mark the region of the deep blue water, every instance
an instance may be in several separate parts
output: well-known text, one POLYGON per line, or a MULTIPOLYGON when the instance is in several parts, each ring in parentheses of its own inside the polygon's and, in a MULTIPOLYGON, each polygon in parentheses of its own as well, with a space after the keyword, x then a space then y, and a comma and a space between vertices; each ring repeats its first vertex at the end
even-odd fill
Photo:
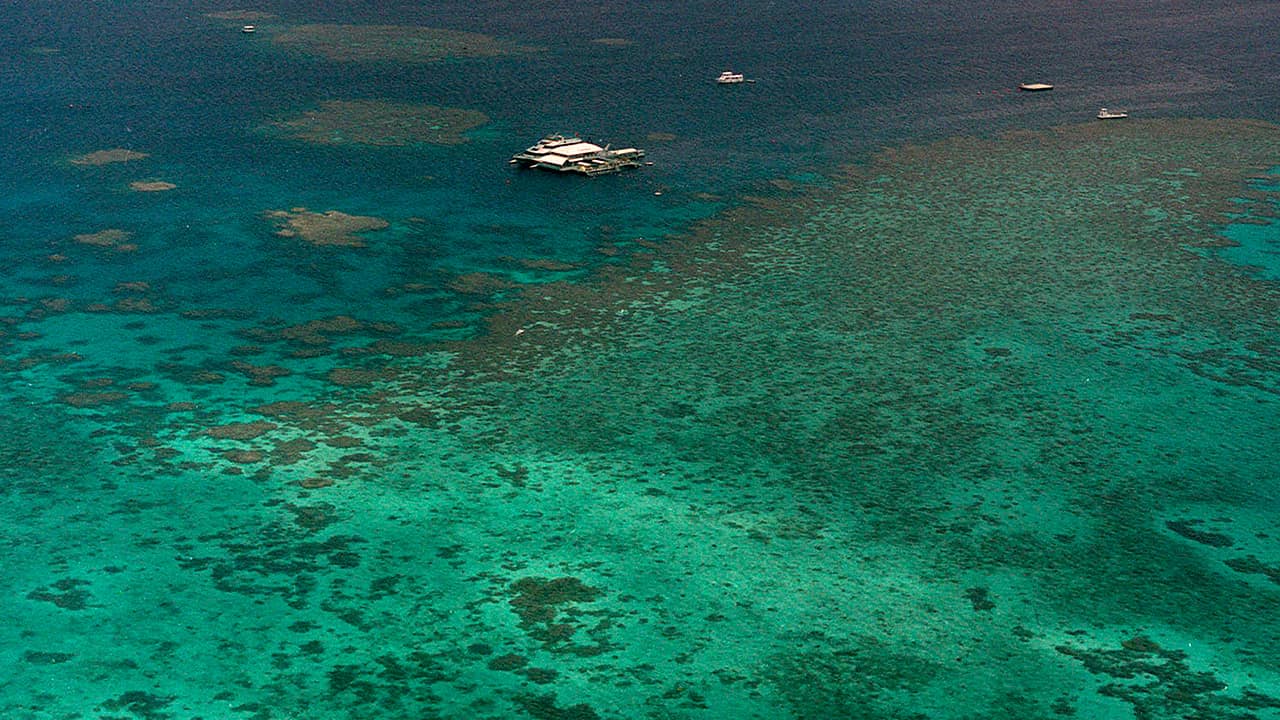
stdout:
MULTIPOLYGON (((137 215, 173 244, 202 237, 264 207, 332 207, 373 214, 385 207, 432 220, 433 263, 507 253, 509 240, 476 239, 476 226, 521 226, 536 251, 571 259, 591 256, 591 225, 667 230, 709 210, 687 198, 693 192, 740 192, 763 180, 857 160, 880 147, 908 141, 1083 121, 1100 105, 1124 107, 1136 115, 1273 118, 1280 103, 1267 3, 1054 5, 1029 10, 1016 4, 993 4, 976 11, 966 5, 836 4, 812 6, 751 2, 730 7, 714 3, 671 6, 447 3, 327 7, 276 5, 260 8, 279 17, 264 23, 408 23, 485 32, 547 48, 531 56, 412 65, 332 62, 281 51, 266 36, 234 33, 235 24, 203 17, 221 6, 114 3, 10 7, 3 68, 3 141, 10 158, 0 179, 17 249, 95 216, 137 215), (377 98, 481 109, 493 122, 464 147, 359 150, 265 141, 254 129, 268 119, 295 114, 323 99, 377 98), (547 131, 577 131, 597 140, 647 146, 656 166, 642 174, 566 190, 549 178, 513 178, 502 158, 547 131), (182 192, 158 201, 144 200, 65 170, 65 157, 107 147, 143 148, 152 155, 148 173, 183 175, 182 192), (759 80, 754 86, 725 89, 708 80, 729 65, 759 80), (1031 96, 1010 91, 1023 80, 1052 80, 1055 92, 1031 96), (598 37, 624 37, 635 44, 618 48, 589 42, 598 37), (672 141, 646 142, 650 132, 674 134, 672 141)), ((206 240, 188 243, 186 262, 195 264, 206 240)))

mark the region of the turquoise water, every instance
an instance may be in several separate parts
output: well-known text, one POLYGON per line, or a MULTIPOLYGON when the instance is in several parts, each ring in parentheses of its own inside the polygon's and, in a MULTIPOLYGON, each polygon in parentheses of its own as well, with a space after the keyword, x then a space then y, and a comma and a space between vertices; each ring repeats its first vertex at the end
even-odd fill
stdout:
MULTIPOLYGON (((1276 204, 1274 198, 1264 194, 1267 200, 1262 202, 1241 201, 1243 212, 1236 213, 1233 222, 1223 228, 1221 235, 1232 244, 1221 250, 1221 255, 1233 263, 1253 269, 1259 276, 1269 280, 1280 279, 1280 229, 1274 221, 1276 204)), ((1274 190, 1274 183, 1269 175, 1266 182, 1258 182, 1257 187, 1264 193, 1274 190)))
POLYGON ((3 558, 0 709, 13 718, 1050 718, 1280 718, 1280 536, 1275 488, 1280 299, 1274 222, 1280 146, 1269 39, 1274 6, 1049 8, 1029 19, 1018 6, 749 5, 728 16, 720 6, 276 5, 224 16, 225 7, 122 2, 3 10, 12 21, 2 68, 3 192, 0 463, 3 558), (552 130, 646 148, 654 166, 589 181, 514 171, 504 159, 552 130), (331 116, 325 142, 289 137, 275 125, 337 100, 419 108, 380 125, 394 141, 360 143, 371 116, 331 116), (479 111, 488 119, 447 145, 413 134, 449 123, 439 107, 479 111), (758 82, 726 89, 710 81, 728 64, 758 82), (1089 121, 1101 104, 1133 112, 1123 124, 1089 121), (422 27, 484 33, 457 47, 422 27), (1018 94, 1012 86, 1053 79, 1054 93, 1018 94), (324 53, 296 38, 327 37, 324 53))

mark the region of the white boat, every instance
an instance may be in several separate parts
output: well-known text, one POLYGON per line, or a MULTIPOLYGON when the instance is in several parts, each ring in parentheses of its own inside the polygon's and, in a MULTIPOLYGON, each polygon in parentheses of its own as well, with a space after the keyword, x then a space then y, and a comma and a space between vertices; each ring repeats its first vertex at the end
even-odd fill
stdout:
POLYGON ((243 25, 240 32, 248 34, 255 33, 257 28, 253 25, 243 25))
POLYGON ((1022 83, 1018 86, 1020 90, 1027 91, 1045 91, 1052 90, 1054 86, 1052 84, 1044 83, 1022 83))
POLYGON ((734 84, 743 83, 745 80, 743 73, 737 73, 727 70, 720 74, 716 80, 717 84, 734 84))
POLYGON ((645 154, 643 150, 635 148, 612 149, 584 141, 579 137, 556 134, 544 137, 536 144, 513 156, 509 162, 519 166, 559 172, 575 172, 592 176, 640 166, 645 154))
POLYGON ((1104 107, 1100 109, 1096 117, 1101 120, 1114 119, 1119 119, 1128 118, 1128 112, 1110 110, 1104 107))

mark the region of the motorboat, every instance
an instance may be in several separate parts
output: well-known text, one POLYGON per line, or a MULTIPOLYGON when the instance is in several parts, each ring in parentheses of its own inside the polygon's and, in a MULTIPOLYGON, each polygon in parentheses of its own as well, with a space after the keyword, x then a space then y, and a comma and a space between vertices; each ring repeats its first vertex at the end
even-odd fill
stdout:
POLYGON ((1096 117, 1101 120, 1114 119, 1121 119, 1129 117, 1127 112, 1111 110, 1107 108, 1103 107, 1099 111, 1096 117))
POLYGON ((1031 92, 1052 90, 1054 86, 1052 84, 1044 83, 1020 83, 1018 89, 1024 91, 1031 91, 1031 92))
POLYGON ((737 73, 727 70, 719 75, 716 80, 717 84, 735 84, 742 83, 746 80, 742 73, 737 73))

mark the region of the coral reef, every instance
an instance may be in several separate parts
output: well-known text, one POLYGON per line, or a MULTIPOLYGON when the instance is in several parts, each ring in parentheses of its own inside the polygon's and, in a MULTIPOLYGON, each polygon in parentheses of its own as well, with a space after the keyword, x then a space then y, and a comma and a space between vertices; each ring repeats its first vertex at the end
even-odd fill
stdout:
POLYGON ((290 28, 276 35, 272 41, 285 47, 339 61, 381 61, 405 63, 430 63, 452 58, 477 58, 529 53, 537 49, 481 34, 454 30, 402 25, 309 24, 290 28))
POLYGON ((75 157, 70 160, 71 164, 81 166, 97 166, 136 161, 151 157, 147 153, 121 148, 95 151, 75 157))
MULTIPOLYGON (((33 623, 22 663, 70 688, 90 671, 110 680, 57 709, 139 717, 232 711, 258 718, 304 706, 318 716, 597 717, 943 717, 947 701, 977 710, 955 716, 1040 718, 1075 712, 1095 686, 1142 717, 1246 718, 1275 708, 1264 672, 1275 665, 1275 556, 1260 527, 1186 518, 1230 516, 1181 501, 1221 497, 1228 454, 1271 468, 1271 414, 1275 293, 1186 250, 1211 241, 1213 214, 1239 192, 1240 164, 1276 157, 1273 133, 1259 128, 1137 123, 1112 129, 1068 128, 1016 139, 951 141, 885 154, 814 192, 798 179, 761 190, 774 194, 658 243, 617 243, 625 254, 596 268, 540 259, 533 244, 500 259, 521 276, 574 271, 587 279, 530 286, 497 274, 407 270, 380 246, 361 253, 297 251, 311 265, 330 263, 368 283, 360 300, 303 282, 280 290, 289 300, 244 311, 193 308, 145 318, 109 315, 172 310, 158 289, 185 291, 171 263, 130 263, 128 276, 92 272, 106 254, 77 249, 60 258, 67 298, 33 293, 12 300, 0 339, 30 352, 2 360, 32 383, 11 383, 15 406, 54 387, 12 436, 10 453, 39 467, 39 486, 13 503, 23 517, 71 528, 58 550, 25 543, 51 573, 21 581, 17 600, 44 614, 86 623, 70 650, 33 623), (489 314, 489 335, 460 343, 423 341, 439 298, 489 314), (1144 636, 1097 647, 1062 627, 1132 628, 1134 620, 1196 643, 1185 657, 1144 636), (180 666, 200 655, 232 670, 201 685, 180 666), (129 658, 102 653, 128 618, 129 658), (176 680, 145 685, 153 668, 176 680), (1233 686, 1255 671, 1260 689, 1233 686), (1230 424, 1234 437, 1202 428, 1230 424)), ((297 209, 270 216, 286 233, 344 247, 383 220, 297 209)), ((243 286, 265 288, 284 244, 271 242, 243 286)), ((130 239, 104 230, 81 245, 113 249, 130 239)), ((237 303, 199 287, 200 303, 237 303)))
POLYGON ((1280 698, 1250 686, 1229 689, 1229 684, 1208 671, 1193 670, 1184 651, 1167 649, 1146 636, 1136 636, 1122 641, 1119 648, 1084 648, 1063 644, 1056 648, 1058 652, 1079 662, 1091 673, 1108 679, 1098 692, 1130 704, 1137 718, 1177 717, 1182 718, 1213 718, 1223 720, 1246 720, 1259 717, 1254 711, 1262 709, 1280 709, 1280 698))
POLYGON ((1197 526, 1203 521, 1191 519, 1166 521, 1165 526, 1172 531, 1185 538, 1215 548, 1224 548, 1234 546, 1234 540, 1226 534, 1198 529, 1197 526))
POLYGON ((161 192, 171 190, 177 188, 176 184, 165 181, 133 181, 128 185, 132 190, 140 192, 161 192))
POLYGON ((67 578, 57 581, 48 587, 34 590, 29 593, 26 598, 37 601, 48 602, 62 609, 69 610, 83 610, 89 607, 89 602, 91 595, 85 586, 90 585, 89 581, 76 578, 67 578))
POLYGON ((322 145, 338 145, 357 144, 383 146, 403 146, 420 143, 444 145, 457 145, 467 141, 465 133, 488 122, 488 117, 479 111, 422 104, 411 104, 377 100, 331 100, 320 103, 319 109, 305 111, 301 115, 272 122, 264 128, 289 138, 322 145))
POLYGON ((232 423, 205 429, 203 434, 219 439, 251 440, 278 428, 277 424, 265 421, 252 421, 254 422, 232 423))
POLYGON ((509 603, 525 623, 546 623, 554 619, 561 605, 584 602, 592 602, 603 594, 601 590, 587 585, 576 577, 563 577, 550 579, 537 577, 528 577, 516 581, 510 586, 514 594, 509 603))
POLYGON ((96 247, 111 248, 121 252, 129 252, 137 249, 137 244, 126 242, 132 237, 132 233, 118 228, 111 228, 96 232, 74 235, 73 240, 78 243, 96 247))
POLYGON ((266 217, 277 222, 279 226, 276 236, 299 239, 316 246, 363 247, 367 244, 358 234, 388 228, 389 223, 381 218, 353 215, 334 210, 319 212, 310 211, 305 208, 294 208, 290 210, 275 210, 265 213, 266 217))
POLYGON ((275 18, 276 15, 264 11, 246 10, 229 10, 225 11, 218 11, 206 13, 205 17, 213 19, 234 21, 239 22, 260 21, 275 18))

